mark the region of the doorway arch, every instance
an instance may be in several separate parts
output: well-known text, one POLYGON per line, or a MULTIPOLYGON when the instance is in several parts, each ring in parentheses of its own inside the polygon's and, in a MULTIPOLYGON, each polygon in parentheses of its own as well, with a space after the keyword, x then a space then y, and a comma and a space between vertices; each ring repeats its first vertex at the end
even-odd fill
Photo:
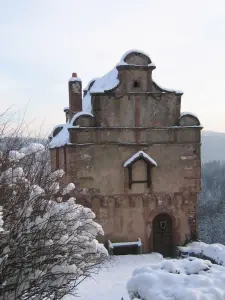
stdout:
POLYGON ((169 214, 165 213, 161 213, 156 216, 155 217, 153 221, 153 251, 161 254, 165 257, 171 257, 173 254, 173 222, 172 218, 169 214))

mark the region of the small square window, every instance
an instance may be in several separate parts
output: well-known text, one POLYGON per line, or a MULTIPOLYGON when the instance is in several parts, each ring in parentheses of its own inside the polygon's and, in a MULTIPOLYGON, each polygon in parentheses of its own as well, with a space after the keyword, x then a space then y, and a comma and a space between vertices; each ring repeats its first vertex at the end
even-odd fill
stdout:
POLYGON ((135 80, 133 83, 133 87, 135 88, 139 88, 140 86, 140 85, 139 81, 135 80))

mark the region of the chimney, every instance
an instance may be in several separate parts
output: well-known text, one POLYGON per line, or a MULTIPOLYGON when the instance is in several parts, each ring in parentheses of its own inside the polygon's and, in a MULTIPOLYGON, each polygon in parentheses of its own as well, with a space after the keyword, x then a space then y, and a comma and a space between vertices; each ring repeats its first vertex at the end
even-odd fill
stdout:
POLYGON ((69 86, 69 107, 71 114, 73 114, 82 111, 82 82, 80 78, 78 76, 77 78, 77 73, 72 73, 72 77, 70 79, 68 84, 69 86))

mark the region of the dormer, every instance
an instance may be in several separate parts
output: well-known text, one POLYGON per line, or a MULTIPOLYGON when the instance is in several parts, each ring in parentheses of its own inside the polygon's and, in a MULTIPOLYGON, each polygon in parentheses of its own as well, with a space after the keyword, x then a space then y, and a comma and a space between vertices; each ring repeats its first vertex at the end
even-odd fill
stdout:
POLYGON ((128 172, 128 179, 129 189, 131 189, 133 184, 146 183, 148 188, 152 187, 151 186, 151 170, 152 168, 157 166, 157 165, 156 161, 143 151, 139 151, 136 153, 127 160, 124 164, 124 168, 127 168, 128 172), (140 162, 140 166, 135 170, 135 166, 140 162))

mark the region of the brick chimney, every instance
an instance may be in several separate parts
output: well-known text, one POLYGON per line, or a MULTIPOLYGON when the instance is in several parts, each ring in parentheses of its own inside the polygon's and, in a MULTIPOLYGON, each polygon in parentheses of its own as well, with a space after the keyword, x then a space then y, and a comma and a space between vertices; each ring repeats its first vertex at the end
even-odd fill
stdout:
POLYGON ((78 76, 77 78, 77 73, 72 73, 72 77, 70 79, 68 84, 69 88, 69 109, 71 114, 73 114, 82 111, 82 82, 80 78, 78 76))

